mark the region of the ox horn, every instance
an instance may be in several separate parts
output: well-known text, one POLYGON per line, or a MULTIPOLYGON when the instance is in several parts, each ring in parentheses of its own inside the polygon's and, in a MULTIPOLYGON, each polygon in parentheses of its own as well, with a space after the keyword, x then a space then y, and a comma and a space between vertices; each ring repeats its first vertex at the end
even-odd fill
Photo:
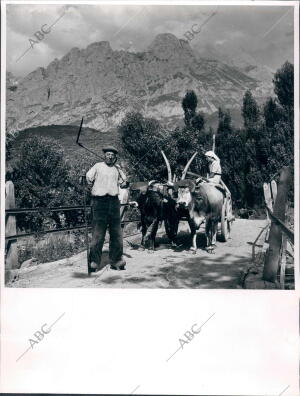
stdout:
POLYGON ((181 181, 182 180, 184 180, 186 176, 186 174, 192 162, 197 154, 197 152, 195 152, 186 165, 182 173, 181 181))
POLYGON ((168 182, 172 182, 172 174, 170 164, 163 150, 161 150, 161 153, 163 157, 167 167, 168 175, 168 182))

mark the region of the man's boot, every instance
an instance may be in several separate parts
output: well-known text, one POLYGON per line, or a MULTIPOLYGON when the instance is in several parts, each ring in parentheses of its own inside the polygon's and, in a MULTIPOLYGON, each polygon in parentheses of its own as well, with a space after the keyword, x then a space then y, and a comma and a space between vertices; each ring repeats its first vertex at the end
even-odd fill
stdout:
POLYGON ((126 262, 123 258, 123 256, 120 260, 114 263, 111 263, 111 267, 109 268, 116 270, 125 270, 126 262))

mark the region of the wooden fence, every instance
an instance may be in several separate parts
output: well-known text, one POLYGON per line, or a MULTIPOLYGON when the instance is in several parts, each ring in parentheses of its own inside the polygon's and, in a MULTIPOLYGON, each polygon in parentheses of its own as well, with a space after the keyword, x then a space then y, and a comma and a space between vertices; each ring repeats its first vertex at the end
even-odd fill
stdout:
MULTIPOLYGON (((90 210, 92 206, 88 205, 64 206, 60 207, 44 208, 15 208, 15 196, 14 185, 12 181, 7 181, 5 185, 5 224, 6 228, 5 231, 5 271, 7 271, 19 268, 18 257, 18 239, 30 236, 37 235, 37 232, 17 233, 17 227, 16 216, 21 213, 29 213, 52 212, 59 211, 61 212, 73 210, 90 210)), ((70 231, 75 230, 84 229, 88 228, 86 223, 85 225, 70 227, 53 229, 42 231, 39 234, 45 234, 70 231)), ((123 220, 127 209, 130 204, 128 203, 121 203, 121 223, 122 227, 127 223, 131 223, 139 221, 140 219, 123 220)), ((91 228, 89 224, 88 226, 89 230, 91 228)))
POLYGON ((264 183, 264 193, 268 222, 268 228, 265 239, 264 249, 266 253, 264 256, 263 281, 276 282, 279 271, 279 277, 280 287, 284 290, 285 280, 286 256, 288 240, 293 246, 294 242, 294 232, 287 227, 286 220, 288 196, 289 187, 291 182, 291 172, 289 167, 283 167, 281 171, 278 186, 274 180, 269 183, 264 183))

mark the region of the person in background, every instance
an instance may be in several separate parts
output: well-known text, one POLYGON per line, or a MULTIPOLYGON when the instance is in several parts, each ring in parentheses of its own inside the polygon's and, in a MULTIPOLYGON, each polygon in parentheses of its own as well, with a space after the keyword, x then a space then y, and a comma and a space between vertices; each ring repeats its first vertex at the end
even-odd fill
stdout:
POLYGON ((221 180, 222 171, 221 169, 220 160, 218 156, 212 151, 208 151, 204 154, 208 162, 209 172, 207 176, 209 182, 212 183, 216 184, 220 184, 221 180))
POLYGON ((218 188, 222 188, 225 197, 227 208, 227 218, 229 221, 234 220, 234 216, 232 214, 232 203, 231 194, 228 188, 225 183, 221 180, 222 172, 220 161, 219 157, 212 151, 208 151, 204 154, 206 158, 209 163, 208 168, 209 166, 209 172, 207 176, 208 182, 208 183, 213 184, 218 186, 218 188))
POLYGON ((114 146, 109 146, 102 149, 105 155, 104 162, 97 162, 86 174, 87 183, 92 186, 91 194, 92 196, 92 239, 89 260, 90 271, 94 272, 100 267, 102 251, 103 246, 107 229, 108 228, 110 237, 109 244, 109 256, 111 268, 117 270, 124 270, 126 263, 123 257, 123 239, 121 227, 120 210, 120 202, 118 196, 119 192, 119 188, 127 188, 128 184, 125 174, 116 163, 118 151, 114 146))

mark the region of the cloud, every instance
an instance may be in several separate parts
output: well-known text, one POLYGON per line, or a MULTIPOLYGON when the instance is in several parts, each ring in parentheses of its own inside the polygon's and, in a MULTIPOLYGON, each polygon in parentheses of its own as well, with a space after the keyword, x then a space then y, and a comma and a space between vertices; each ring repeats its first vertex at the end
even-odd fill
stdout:
POLYGON ((54 58, 60 58, 74 47, 83 48, 96 41, 109 41, 113 49, 120 49, 132 41, 132 46, 138 51, 144 51, 159 33, 173 33, 179 38, 183 38, 185 33, 190 30, 195 23, 198 27, 203 24, 201 31, 190 43, 193 48, 201 52, 207 47, 222 48, 230 55, 236 53, 241 49, 263 63, 273 68, 278 68, 286 59, 293 60, 293 12, 286 12, 293 7, 281 6, 234 6, 186 5, 70 5, 61 19, 53 27, 50 33, 45 35, 20 61, 16 61, 30 45, 29 40, 45 24, 50 25, 62 14, 63 6, 55 4, 41 4, 37 5, 9 4, 7 8, 7 68, 15 74, 23 76, 40 66, 46 67, 54 58), (262 36, 271 29, 270 33, 263 38, 262 36), (215 15, 205 22, 214 11, 215 15))

